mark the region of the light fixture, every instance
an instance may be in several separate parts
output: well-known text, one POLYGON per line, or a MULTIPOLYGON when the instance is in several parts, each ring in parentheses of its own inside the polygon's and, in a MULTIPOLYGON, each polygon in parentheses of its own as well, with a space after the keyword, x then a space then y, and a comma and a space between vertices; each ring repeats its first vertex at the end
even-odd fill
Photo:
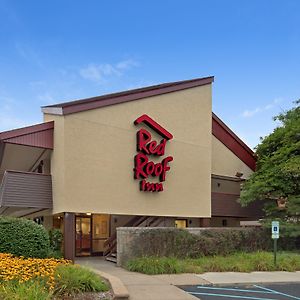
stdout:
POLYGON ((87 212, 86 215, 91 216, 92 213, 91 212, 87 212))
POLYGON ((285 209, 286 208, 287 198, 281 197, 280 196, 277 200, 277 206, 279 210, 285 209))

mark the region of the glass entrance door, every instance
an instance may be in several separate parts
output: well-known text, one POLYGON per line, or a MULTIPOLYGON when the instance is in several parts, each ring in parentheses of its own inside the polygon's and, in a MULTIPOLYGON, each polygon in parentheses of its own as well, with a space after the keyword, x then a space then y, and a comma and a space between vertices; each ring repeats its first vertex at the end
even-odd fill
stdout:
POLYGON ((87 256, 91 255, 91 217, 87 216, 81 217, 83 216, 76 216, 76 256, 87 256))

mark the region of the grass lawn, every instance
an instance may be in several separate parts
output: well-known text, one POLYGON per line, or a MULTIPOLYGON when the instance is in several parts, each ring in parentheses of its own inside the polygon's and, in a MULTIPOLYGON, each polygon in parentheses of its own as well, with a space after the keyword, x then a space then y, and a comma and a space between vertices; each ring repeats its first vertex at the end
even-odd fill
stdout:
POLYGON ((255 252, 253 253, 237 253, 226 256, 207 256, 195 259, 182 259, 166 257, 146 257, 133 259, 127 263, 126 267, 128 270, 148 274, 165 274, 188 273, 222 272, 241 272, 264 271, 300 271, 300 253, 292 252, 277 252, 277 266, 274 265, 274 257, 272 252, 255 252))

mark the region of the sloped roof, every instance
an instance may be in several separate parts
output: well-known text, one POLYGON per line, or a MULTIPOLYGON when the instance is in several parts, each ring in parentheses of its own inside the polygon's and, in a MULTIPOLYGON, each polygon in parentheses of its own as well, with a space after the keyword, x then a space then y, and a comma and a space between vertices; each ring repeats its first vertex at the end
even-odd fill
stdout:
POLYGON ((28 146, 44 148, 49 149, 53 149, 53 137, 54 123, 52 120, 51 122, 43 123, 25 127, 7 131, 0 132, 0 143, 6 143, 23 145, 28 146))
MULTIPOLYGON (((158 95, 182 90, 203 85, 210 84, 214 81, 214 77, 205 77, 182 81, 161 84, 122 92, 110 94, 51 105, 42 107, 42 112, 52 114, 65 115, 107 106, 136 100, 158 95)), ((53 134, 54 122, 49 122, 10 131, 0 133, 0 147, 2 142, 28 144, 53 149, 53 134)), ((223 122, 213 113, 212 116, 212 134, 219 140, 251 169, 255 170, 256 161, 253 151, 223 122)), ((0 153, 1 155, 1 146, 0 153)))
POLYGON ((159 95, 182 90, 199 86, 210 84, 214 81, 214 77, 197 78, 190 80, 180 81, 161 84, 147 87, 130 90, 117 93, 109 94, 104 95, 90 98, 77 100, 69 102, 60 103, 52 105, 42 107, 42 111, 45 113, 61 115, 65 115, 74 113, 93 109, 107 106, 141 99, 148 97, 159 95))
POLYGON ((254 156, 254 152, 220 119, 213 113, 212 116, 212 134, 220 141, 250 168, 254 171, 256 166, 256 160, 254 156))

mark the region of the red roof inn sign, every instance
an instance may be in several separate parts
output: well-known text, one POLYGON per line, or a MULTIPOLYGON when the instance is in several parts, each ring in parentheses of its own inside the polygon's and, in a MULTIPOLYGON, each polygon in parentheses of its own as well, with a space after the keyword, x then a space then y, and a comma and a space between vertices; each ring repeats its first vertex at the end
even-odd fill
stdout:
POLYGON ((170 169, 169 163, 173 160, 173 156, 168 156, 164 158, 161 162, 155 163, 149 159, 150 156, 164 156, 166 147, 167 141, 173 138, 172 134, 170 133, 151 118, 147 115, 143 115, 134 121, 134 124, 137 125, 141 123, 145 124, 156 132, 164 138, 159 142, 152 140, 151 134, 147 129, 141 128, 137 133, 137 148, 138 154, 135 155, 134 160, 135 167, 134 170, 134 179, 141 179, 140 184, 140 190, 147 192, 158 192, 163 191, 163 183, 166 178, 166 174, 170 169), (156 177, 159 179, 159 182, 148 182, 147 180, 149 176, 156 177))

